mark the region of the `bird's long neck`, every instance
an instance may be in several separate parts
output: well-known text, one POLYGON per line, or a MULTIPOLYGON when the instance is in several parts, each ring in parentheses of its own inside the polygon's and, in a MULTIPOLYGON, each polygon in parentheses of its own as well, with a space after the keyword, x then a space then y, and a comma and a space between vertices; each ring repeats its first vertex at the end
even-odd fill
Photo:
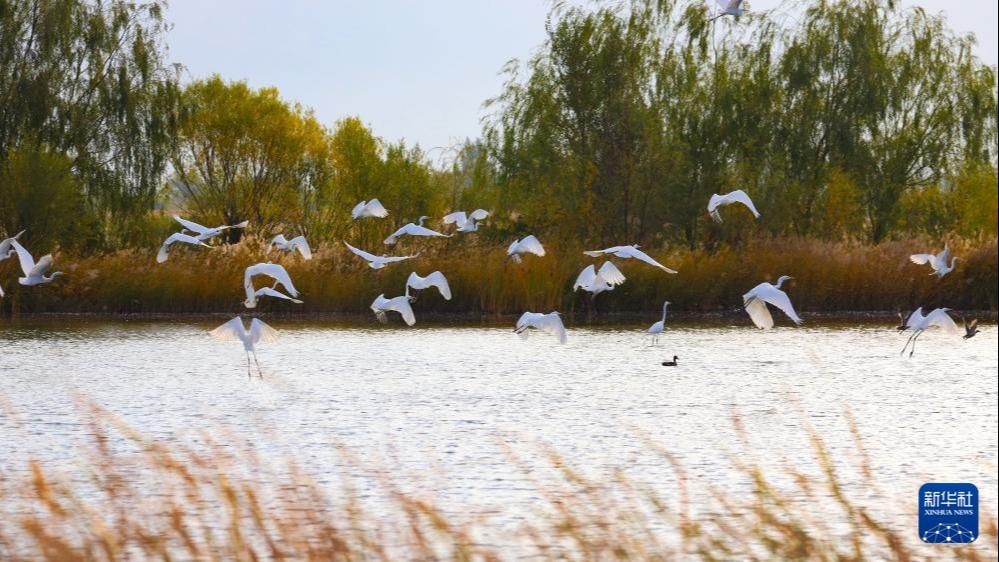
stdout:
POLYGON ((951 259, 950 268, 951 269, 953 269, 955 266, 956 262, 958 258, 956 256, 951 259))
POLYGON ((660 320, 664 323, 666 318, 667 312, 667 307, 669 303, 665 302, 663 306, 662 315, 662 319, 660 320))

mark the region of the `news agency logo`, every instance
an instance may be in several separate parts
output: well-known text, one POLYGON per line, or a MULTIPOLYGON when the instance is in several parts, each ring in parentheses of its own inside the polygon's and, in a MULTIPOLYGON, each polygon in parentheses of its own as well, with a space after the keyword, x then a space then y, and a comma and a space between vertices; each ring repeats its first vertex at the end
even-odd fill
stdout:
POLYGON ((922 541, 926 543, 971 543, 978 538, 978 490, 975 485, 968 483, 926 483, 919 489, 919 534, 922 541))

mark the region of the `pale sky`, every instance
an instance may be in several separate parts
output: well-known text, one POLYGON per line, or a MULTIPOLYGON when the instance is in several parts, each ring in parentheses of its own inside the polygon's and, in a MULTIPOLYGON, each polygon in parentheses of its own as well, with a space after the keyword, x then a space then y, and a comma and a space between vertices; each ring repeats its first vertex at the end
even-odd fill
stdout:
MULTIPOLYGON (((168 37, 170 59, 187 66, 186 79, 200 78, 216 73, 227 79, 245 80, 254 87, 276 86, 284 98, 311 107, 322 122, 331 126, 337 119, 355 114, 372 127, 376 135, 390 141, 402 139, 428 150, 449 146, 481 133, 482 102, 502 91, 501 66, 511 58, 527 59, 544 40, 544 23, 551 3, 544 0, 426 0, 422 2, 402 0, 343 1, 303 0, 171 0, 166 17, 175 25, 168 37)), ((903 5, 919 5, 933 13, 944 12, 955 31, 975 34, 979 43, 978 56, 988 64, 997 64, 997 5, 995 0, 984 2, 965 0, 903 0, 903 5)), ((756 0, 749 5, 754 9, 770 9, 781 0, 756 0)))

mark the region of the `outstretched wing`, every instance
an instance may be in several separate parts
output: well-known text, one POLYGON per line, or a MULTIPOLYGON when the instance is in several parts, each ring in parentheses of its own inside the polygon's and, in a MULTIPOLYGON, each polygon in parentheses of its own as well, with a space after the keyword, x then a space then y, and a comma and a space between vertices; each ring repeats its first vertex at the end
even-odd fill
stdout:
POLYGON ((786 293, 780 289, 772 288, 761 291, 759 297, 768 303, 773 305, 781 310, 799 326, 803 321, 796 313, 790 300, 786 293))
POLYGON ((26 276, 30 276, 31 272, 35 266, 34 260, 29 251, 24 248, 17 240, 11 240, 11 247, 16 251, 21 268, 26 276))
POLYGON ((931 254, 914 254, 910 256, 910 260, 915 264, 923 265, 928 263, 936 257, 931 254))
POLYGON ((713 194, 709 200, 707 208, 709 214, 715 222, 721 223, 722 219, 718 211, 718 207, 725 203, 725 197, 718 194, 713 194))
POLYGON ((353 219, 357 219, 365 207, 365 201, 361 201, 352 209, 351 214, 353 219))
POLYGON ((279 264, 269 263, 267 264, 261 264, 258 270, 261 273, 270 276, 283 285, 290 295, 294 297, 298 297, 298 291, 294 286, 290 277, 290 276, 284 267, 279 264))
POLYGON ((407 325, 411 326, 416 323, 415 315, 408 299, 406 298, 395 298, 389 300, 387 304, 384 308, 400 313, 407 325))
POLYGON ((553 312, 542 316, 536 320, 535 325, 537 328, 549 334, 556 336, 561 344, 567 343, 567 336, 565 328, 561 318, 559 314, 553 312))
POLYGON ((598 275, 610 285, 620 285, 627 279, 620 271, 611 261, 605 261, 598 271, 598 275))
POLYGON ((441 271, 435 271, 423 279, 427 287, 432 286, 436 287, 442 296, 447 300, 451 300, 452 296, 448 281, 441 271))
POLYGON ((929 313, 925 319, 925 323, 926 327, 938 327, 949 334, 959 334, 960 330, 954 321, 949 315, 946 310, 938 308, 929 313))
POLYGON ((533 235, 529 235, 518 242, 517 244, 517 251, 525 253, 531 253, 540 257, 546 256, 546 251, 538 239, 533 235))
POLYGON ((355 254, 370 262, 375 261, 380 258, 379 257, 367 252, 357 248, 344 241, 344 244, 355 254))
POLYGON ((185 228, 192 231, 196 232, 199 234, 203 234, 207 233, 210 229, 199 224, 182 218, 179 216, 174 216, 174 219, 178 222, 185 228))
POLYGON ((274 329, 258 318, 254 318, 251 320, 250 331, 250 339, 252 343, 271 343, 277 341, 279 338, 279 333, 274 329))
MULTIPOLYGON (((406 234, 417 236, 427 236, 446 237, 450 237, 451 235, 444 234, 425 227, 410 223, 399 230, 402 231, 406 234)), ((394 234, 393 236, 398 236, 394 234)))
POLYGON ((443 224, 456 224, 459 226, 464 225, 468 220, 465 212, 461 211, 457 211, 444 216, 442 219, 443 224))
POLYGON ((489 215, 488 211, 480 208, 472 212, 469 216, 472 220, 480 221, 486 219, 489 215))
POLYGON ((305 260, 312 260, 312 251, 305 237, 300 235, 287 242, 293 246, 293 248, 298 250, 305 260))
POLYGON ((914 311, 910 315, 906 321, 905 324, 907 328, 912 328, 916 325, 923 321, 924 317, 921 306, 914 311))
POLYGON ((50 269, 53 263, 53 259, 51 254, 47 254, 38 260, 34 266, 28 274, 29 277, 41 276, 50 269))
POLYGON ((752 297, 745 297, 744 303, 745 309, 753 322, 758 328, 765 329, 773 328, 774 324, 773 319, 767 307, 766 303, 762 300, 754 296, 752 297))
POLYGON ((747 207, 757 219, 760 215, 750 197, 742 190, 735 190, 724 196, 731 202, 736 202, 741 203, 747 207))
POLYGON ((210 332, 211 337, 223 341, 242 341, 242 338, 245 334, 242 318, 237 316, 220 326, 210 332))
POLYGON ((369 201, 365 206, 367 213, 371 216, 379 218, 383 218, 387 216, 388 212, 380 202, 377 198, 376 198, 369 201))
POLYGON ((581 271, 576 280, 573 287, 574 292, 580 288, 588 289, 592 287, 596 277, 596 273, 594 265, 590 264, 581 271))
POLYGON ((610 251, 612 251, 612 249, 607 249, 603 250, 585 251, 583 253, 588 256, 593 257, 599 257, 604 254, 610 251))
POLYGON ((639 260, 659 268, 668 273, 675 274, 678 272, 663 265, 638 248, 632 246, 621 250, 618 252, 623 252, 629 254, 631 257, 639 260))
POLYGON ((266 296, 288 300, 295 303, 301 304, 303 301, 293 298, 270 287, 263 287, 256 290, 254 296, 258 297, 262 296, 266 296))

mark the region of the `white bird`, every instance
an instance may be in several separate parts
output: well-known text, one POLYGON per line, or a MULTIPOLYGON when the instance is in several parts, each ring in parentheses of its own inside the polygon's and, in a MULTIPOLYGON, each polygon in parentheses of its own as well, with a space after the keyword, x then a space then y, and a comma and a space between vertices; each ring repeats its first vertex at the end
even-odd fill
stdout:
POLYGON ((567 343, 567 334, 559 312, 554 311, 547 314, 531 312, 526 312, 518 319, 514 331, 519 334, 522 338, 526 339, 528 335, 527 329, 535 329, 556 336, 561 344, 567 343))
POLYGON ((591 298, 595 298, 599 293, 612 290, 617 286, 623 283, 626 279, 617 267, 609 261, 605 261, 598 272, 593 264, 589 265, 581 271, 574 284, 573 290, 575 291, 581 288, 591 293, 591 298))
POLYGON ((939 328, 949 334, 960 335, 961 331, 955 322, 947 312, 950 308, 936 308, 909 328, 913 331, 899 355, 902 355, 911 342, 912 347, 909 356, 913 355, 916 341, 920 335, 930 328, 939 328))
POLYGON ((247 297, 243 305, 248 308, 255 308, 257 304, 257 296, 279 296, 294 301, 293 297, 298 297, 298 292, 285 268, 281 264, 267 263, 260 263, 247 267, 244 273, 244 287, 247 297), (264 275, 276 279, 272 289, 274 289, 279 283, 283 286, 290 296, 290 298, 280 294, 274 295, 278 291, 268 292, 258 292, 253 285, 253 277, 258 275, 264 275))
POLYGON ((744 9, 741 6, 743 0, 716 0, 718 4, 722 9, 721 12, 708 20, 710 22, 727 15, 734 16, 740 16, 744 13, 744 9))
POLYGON ((796 313, 790 300, 785 292, 779 289, 783 282, 794 278, 785 275, 778 278, 776 285, 765 282, 758 285, 743 296, 745 309, 756 326, 762 329, 768 329, 774 327, 774 321, 767 307, 768 302, 781 310, 799 326, 803 321, 796 313))
POLYGON ((35 262, 31 254, 15 239, 10 239, 10 245, 17 254, 24 276, 18 279, 19 283, 24 286, 33 286, 50 282, 63 273, 59 271, 53 272, 48 276, 43 275, 53 266, 53 259, 51 254, 47 254, 35 262))
POLYGON ((238 316, 209 332, 213 338, 223 341, 241 341, 247 356, 247 373, 250 377, 250 358, 251 352, 258 369, 258 373, 262 379, 262 372, 255 353, 255 346, 259 343, 270 343, 276 341, 279 337, 278 332, 262 321, 256 318, 252 318, 249 330, 245 330, 242 318, 238 316))
POLYGON ((161 246, 156 257, 156 262, 161 263, 168 261, 170 246, 175 243, 179 242, 207 247, 210 247, 198 238, 184 233, 174 233, 167 237, 161 246))
POLYGON ((406 292, 406 296, 409 296, 409 289, 422 290, 431 287, 436 287, 441 295, 447 300, 451 300, 452 294, 447 280, 443 273, 439 271, 431 272, 427 277, 422 277, 413 271, 407 279, 406 292))
POLYGON ((488 217, 489 213, 483 209, 477 209, 466 216, 466 212, 460 211, 451 213, 443 217, 442 221, 444 225, 453 224, 457 226, 456 232, 475 232, 478 228, 478 221, 482 221, 488 217))
POLYGON ((287 252, 293 252, 297 250, 305 260, 312 260, 312 251, 305 237, 300 235, 289 240, 282 234, 277 234, 268 245, 267 254, 275 247, 279 250, 287 252))
POLYGON ((267 296, 286 300, 298 304, 302 304, 303 301, 287 295, 271 287, 265 287, 258 288, 253 294, 254 300, 254 306, 259 297, 267 296))
POLYGON ((721 207, 736 203, 740 203, 746 206, 753 214, 755 218, 759 218, 760 214, 757 210, 753 202, 747 194, 741 190, 736 190, 724 195, 713 194, 709 201, 707 208, 709 214, 714 221, 721 223, 722 219, 718 210, 721 207))
POLYGON ((362 201, 353 208, 351 214, 354 220, 371 217, 376 218, 383 218, 387 216, 388 212, 383 206, 377 198, 366 201, 362 201))
POLYGON ((667 306, 672 303, 669 301, 665 301, 662 308, 662 316, 661 320, 656 322, 649 328, 648 332, 652 337, 652 344, 658 344, 660 334, 663 333, 667 314, 667 306))
POLYGON ((639 249, 637 244, 628 246, 617 246, 608 248, 603 250, 589 251, 583 253, 592 257, 598 257, 605 254, 610 254, 618 258, 627 259, 631 258, 639 260, 659 268, 668 273, 676 274, 676 271, 661 264, 639 249))
POLYGON ((185 229, 194 232, 198 240, 203 241, 219 235, 226 230, 236 228, 242 229, 247 227, 250 222, 244 221, 235 225, 223 225, 216 227, 206 227, 192 221, 184 219, 179 216, 174 216, 175 220, 179 222, 185 229))
POLYGON ((440 237, 450 237, 451 235, 444 234, 422 226, 424 221, 429 217, 425 216, 421 216, 417 224, 409 223, 400 228, 384 240, 384 244, 391 245, 396 243, 399 237, 406 235, 417 236, 440 237))
POLYGON ((902 321, 898 328, 897 328, 899 332, 905 331, 911 329, 925 318, 922 307, 919 307, 908 316, 908 318, 902 318, 902 314, 899 312, 899 316, 902 321))
POLYGON ((380 294, 372 303, 370 307, 375 314, 378 320, 383 324, 388 322, 387 312, 392 311, 399 313, 407 325, 413 326, 416 321, 414 313, 410 304, 413 298, 407 295, 391 298, 392 299, 385 298, 384 294, 380 294))
POLYGON ((0 241, 0 262, 8 258, 17 252, 12 248, 12 242, 16 241, 24 234, 25 230, 22 230, 12 237, 0 241))
POLYGON ((373 269, 379 269, 384 268, 387 264, 401 261, 413 258, 418 257, 419 253, 407 256, 377 256, 368 252, 359 249, 344 241, 344 244, 355 254, 367 261, 369 266, 373 269))
POLYGON ((930 254, 914 254, 910 256, 910 260, 916 264, 923 265, 929 263, 934 271, 931 275, 937 275, 940 279, 953 270, 958 257, 952 257, 949 266, 947 262, 949 254, 949 249, 946 243, 943 251, 936 255, 930 254))
POLYGON ((519 254, 533 254, 540 257, 546 256, 546 252, 539 240, 533 235, 529 235, 522 239, 515 240, 508 248, 507 255, 516 263, 521 263, 522 260, 519 254))

